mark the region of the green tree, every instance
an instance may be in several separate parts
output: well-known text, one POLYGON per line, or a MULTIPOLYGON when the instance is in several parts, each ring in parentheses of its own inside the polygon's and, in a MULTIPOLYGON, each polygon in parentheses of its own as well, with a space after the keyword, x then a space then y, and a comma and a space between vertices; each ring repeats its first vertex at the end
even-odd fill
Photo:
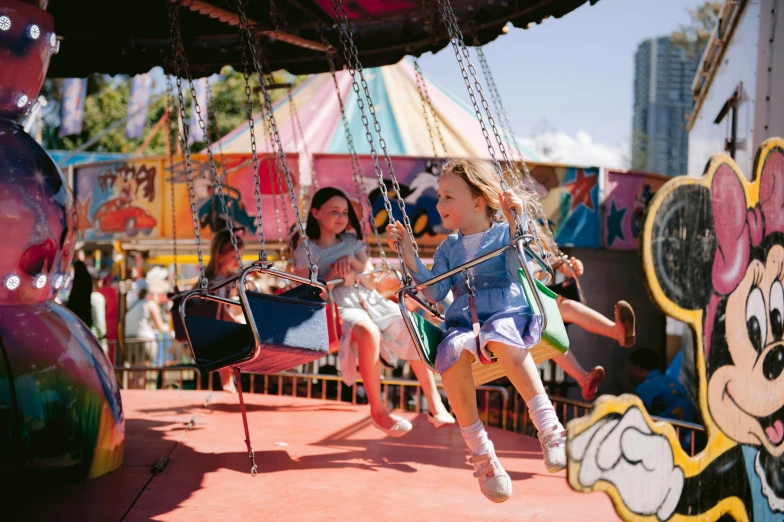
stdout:
POLYGON ((689 9, 690 21, 688 24, 681 24, 679 28, 671 34, 674 45, 683 48, 690 57, 697 58, 701 56, 707 44, 724 2, 722 1, 708 0, 698 7, 693 9, 689 9))
MULTIPOLYGON (((167 100, 165 88, 156 88, 151 96, 143 137, 138 139, 126 139, 125 124, 119 122, 127 116, 131 81, 128 76, 109 76, 96 74, 89 77, 85 105, 82 132, 78 135, 59 137, 59 117, 62 95, 63 79, 48 79, 41 91, 49 103, 43 129, 44 147, 51 150, 75 150, 100 134, 106 132, 97 141, 84 150, 98 152, 134 153, 165 113, 167 100), (113 124, 117 127, 106 133, 113 124)), ((213 142, 247 121, 245 85, 243 74, 226 66, 211 84, 211 97, 209 111, 209 136, 213 142)), ((166 150, 165 136, 159 131, 144 150, 145 155, 164 154, 166 150)), ((187 84, 183 84, 183 92, 186 109, 186 118, 190 117, 191 96, 187 84)), ((279 83, 292 81, 289 74, 282 72, 272 74, 272 81, 279 83)), ((269 92, 273 102, 286 94, 285 89, 276 89, 269 92)), ((258 96, 252 93, 255 115, 260 107, 258 96)), ((196 143, 192 145, 193 152, 204 148, 205 143, 196 143)), ((251 79, 251 90, 257 85, 255 74, 251 79)), ((304 77, 295 77, 293 83, 300 83, 304 77)))

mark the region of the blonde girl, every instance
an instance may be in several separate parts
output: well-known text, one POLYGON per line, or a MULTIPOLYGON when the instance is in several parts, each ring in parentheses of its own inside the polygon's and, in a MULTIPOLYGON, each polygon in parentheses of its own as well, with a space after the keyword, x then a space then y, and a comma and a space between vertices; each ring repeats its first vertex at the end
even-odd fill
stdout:
MULTIPOLYGON (((511 497, 512 489, 511 480, 500 464, 482 423, 479 419, 471 363, 496 356, 510 380, 527 402, 532 420, 538 431, 547 470, 554 473, 566 467, 565 432, 545 391, 529 349, 539 342, 541 335, 541 316, 533 314, 518 280, 519 263, 515 250, 508 250, 505 256, 497 256, 471 269, 476 290, 475 311, 481 326, 478 337, 474 334, 472 317, 463 275, 456 275, 428 288, 424 293, 433 303, 442 300, 451 289, 455 299, 445 315, 446 334, 437 351, 436 365, 463 437, 472 455, 469 460, 473 463, 482 493, 493 502, 502 502, 511 497)), ((417 256, 407 233, 400 222, 387 227, 390 248, 401 244, 403 257, 415 280, 420 283, 510 243, 515 225, 512 209, 522 216, 526 195, 501 190, 499 179, 488 162, 460 159, 447 162, 439 180, 437 208, 445 228, 459 231, 449 236, 437 249, 432 270, 428 270, 417 256)))

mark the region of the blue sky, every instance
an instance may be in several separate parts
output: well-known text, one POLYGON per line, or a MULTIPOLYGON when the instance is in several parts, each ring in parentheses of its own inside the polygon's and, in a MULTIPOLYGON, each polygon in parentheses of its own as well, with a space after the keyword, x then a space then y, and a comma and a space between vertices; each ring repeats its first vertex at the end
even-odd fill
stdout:
MULTIPOLYGON (((526 30, 514 28, 485 47, 485 52, 517 135, 530 136, 539 128, 544 118, 554 130, 574 136, 579 130, 584 130, 597 142, 611 147, 628 149, 631 134, 633 99, 634 56, 638 43, 645 39, 669 34, 681 24, 689 22, 687 10, 701 4, 701 0, 601 0, 593 6, 586 4, 561 19, 550 18, 526 30)), ((425 74, 468 102, 468 97, 453 53, 450 46, 434 55, 428 53, 419 59, 425 74)))

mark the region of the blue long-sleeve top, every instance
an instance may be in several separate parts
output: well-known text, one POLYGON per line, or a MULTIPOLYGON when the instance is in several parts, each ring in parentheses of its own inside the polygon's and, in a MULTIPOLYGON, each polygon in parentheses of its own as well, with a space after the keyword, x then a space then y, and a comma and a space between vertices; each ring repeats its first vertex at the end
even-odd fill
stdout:
MULTIPOLYGON (((515 249, 510 249, 503 255, 492 258, 475 267, 475 276, 505 278, 508 283, 502 286, 477 290, 476 305, 478 318, 481 324, 492 316, 501 312, 511 314, 532 313, 519 280, 518 271, 521 267, 515 249)), ((418 257, 416 271, 412 270, 412 277, 419 284, 468 262, 462 242, 462 233, 450 234, 439 246, 436 251, 432 270, 428 270, 418 257)), ((505 223, 495 223, 487 230, 474 259, 509 244, 511 240, 509 224, 505 223)), ((445 325, 447 329, 457 326, 470 327, 472 322, 468 305, 468 296, 464 294, 456 298, 446 312, 445 325)), ((456 274, 423 290, 424 295, 432 302, 442 301, 454 284, 463 282, 463 274, 456 274)), ((532 262, 526 258, 529 269, 533 270, 532 262)))

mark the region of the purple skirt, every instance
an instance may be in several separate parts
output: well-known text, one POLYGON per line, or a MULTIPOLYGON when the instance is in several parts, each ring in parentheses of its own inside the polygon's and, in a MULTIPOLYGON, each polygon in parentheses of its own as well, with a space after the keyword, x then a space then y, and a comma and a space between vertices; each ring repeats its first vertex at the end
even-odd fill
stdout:
MULTIPOLYGON (((481 350, 488 356, 486 345, 490 342, 499 342, 523 350, 527 350, 537 344, 541 338, 541 328, 542 320, 541 316, 523 313, 498 312, 486 320, 481 326, 479 336, 481 350)), ((477 361, 479 357, 476 340, 472 329, 463 327, 453 327, 448 330, 447 334, 438 347, 435 365, 437 372, 443 373, 453 366, 464 350, 469 351, 477 361)))

